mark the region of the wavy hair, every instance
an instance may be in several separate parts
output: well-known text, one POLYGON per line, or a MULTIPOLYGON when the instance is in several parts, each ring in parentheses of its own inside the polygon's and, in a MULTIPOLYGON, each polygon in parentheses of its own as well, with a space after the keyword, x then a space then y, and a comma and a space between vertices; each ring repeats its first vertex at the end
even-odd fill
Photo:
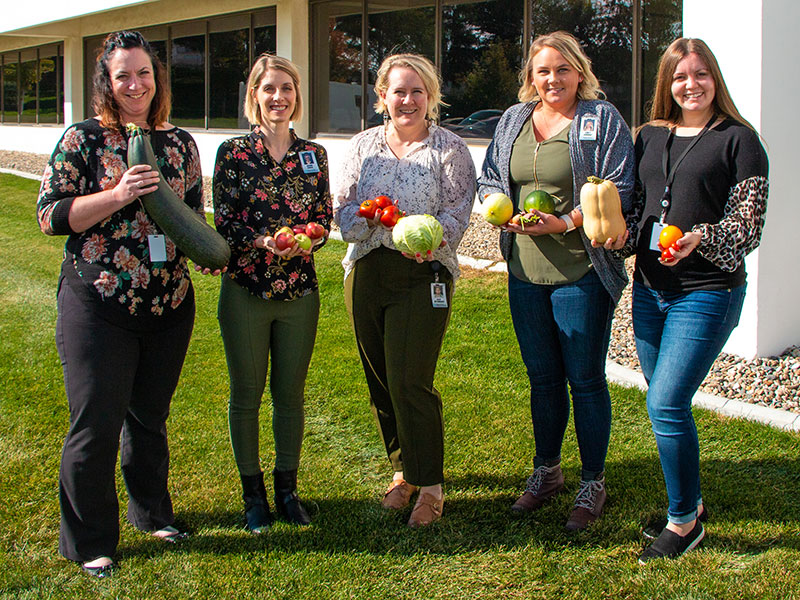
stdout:
POLYGON ((441 77, 437 69, 429 59, 419 54, 404 53, 387 56, 383 61, 378 70, 374 88, 377 98, 374 108, 378 114, 385 114, 387 109, 382 96, 388 89, 389 85, 388 80, 389 73, 393 67, 403 67, 412 69, 421 79, 428 96, 426 115, 427 120, 438 121, 440 105, 444 105, 441 93, 441 77))

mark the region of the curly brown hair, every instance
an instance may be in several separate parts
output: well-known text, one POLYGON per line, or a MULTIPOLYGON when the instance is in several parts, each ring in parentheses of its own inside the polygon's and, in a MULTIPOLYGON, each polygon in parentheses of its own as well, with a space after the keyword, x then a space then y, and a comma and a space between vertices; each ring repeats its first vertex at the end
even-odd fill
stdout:
POLYGON ((165 68, 149 44, 139 32, 124 30, 108 34, 104 40, 103 45, 97 57, 93 79, 93 92, 92 105, 104 126, 110 128, 118 128, 122 126, 119 108, 113 96, 110 75, 108 68, 108 61, 113 52, 119 49, 141 48, 150 58, 155 76, 156 88, 147 119, 148 126, 152 129, 167 122, 171 109, 171 92, 167 75, 165 68))

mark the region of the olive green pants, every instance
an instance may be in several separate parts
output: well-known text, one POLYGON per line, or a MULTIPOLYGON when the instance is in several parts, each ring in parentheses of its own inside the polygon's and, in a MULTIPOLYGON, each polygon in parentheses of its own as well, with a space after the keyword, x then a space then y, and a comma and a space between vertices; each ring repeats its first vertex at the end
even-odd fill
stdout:
POLYGON ((440 281, 446 285, 448 308, 432 308, 431 286, 435 278, 430 263, 419 264, 402 256, 399 252, 380 247, 356 262, 345 283, 345 300, 353 325, 360 355, 370 394, 370 404, 389 458, 395 471, 403 471, 406 480, 413 485, 435 485, 443 482, 443 460, 444 440, 441 396, 433 384, 436 366, 449 319, 453 288, 452 277, 444 267, 439 270, 440 281))
POLYGON ((228 277, 223 275, 218 308, 218 316, 230 378, 229 422, 231 442, 236 463, 241 475, 253 475, 261 472, 259 457, 259 411, 268 373, 273 410, 272 423, 276 457, 274 466, 281 471, 298 469, 304 428, 304 387, 315 340, 320 304, 318 292, 290 301, 265 300, 255 297, 228 277))

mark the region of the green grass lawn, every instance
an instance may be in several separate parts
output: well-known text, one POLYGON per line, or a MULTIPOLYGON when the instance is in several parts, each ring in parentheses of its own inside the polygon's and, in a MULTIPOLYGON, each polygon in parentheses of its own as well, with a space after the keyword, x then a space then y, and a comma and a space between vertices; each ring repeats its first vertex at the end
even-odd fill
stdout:
MULTIPOLYGON (((124 521, 126 494, 118 477, 122 530, 118 556, 121 569, 110 580, 91 580, 58 554, 58 466, 69 415, 54 340, 56 282, 64 239, 42 236, 35 222, 36 182, 0 174, 0 363, 0 598, 454 598, 559 598, 781 599, 800 598, 800 435, 697 410, 704 495, 711 517, 703 547, 680 560, 640 567, 635 558, 642 547, 641 524, 666 510, 666 496, 642 392, 612 386, 614 420, 607 472, 609 499, 603 519, 586 532, 572 536, 562 530, 578 484, 579 466, 574 433, 569 430, 563 453, 568 490, 531 517, 515 521, 508 510, 533 466, 527 380, 511 326, 503 275, 464 276, 457 287, 452 318, 437 372, 437 386, 443 394, 446 432, 444 519, 429 529, 413 532, 404 525, 409 514, 385 514, 378 504, 391 472, 369 412, 366 387, 342 299, 342 244, 332 242, 317 255, 322 297, 321 321, 307 385, 307 427, 299 480, 300 493, 313 510, 313 526, 301 529, 278 522, 266 536, 252 537, 243 528, 241 494, 227 434, 227 370, 215 315, 219 279, 195 276, 198 306, 194 335, 170 417, 171 487, 177 517, 193 531, 188 542, 173 548, 138 532, 124 521)), ((261 442, 265 471, 272 468, 272 445, 267 396, 261 442)))

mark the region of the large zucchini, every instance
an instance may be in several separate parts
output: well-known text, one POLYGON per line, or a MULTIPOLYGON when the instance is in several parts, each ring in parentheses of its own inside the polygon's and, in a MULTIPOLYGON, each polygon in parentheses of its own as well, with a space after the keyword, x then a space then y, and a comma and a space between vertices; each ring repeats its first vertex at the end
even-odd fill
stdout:
POLYGON ((129 138, 128 142, 127 159, 129 167, 140 164, 146 164, 159 173, 158 189, 154 192, 142 195, 141 200, 147 213, 180 250, 199 266, 215 270, 224 268, 228 263, 231 253, 227 241, 205 222, 206 221, 176 195, 161 173, 148 135, 138 126, 128 125, 129 138))

